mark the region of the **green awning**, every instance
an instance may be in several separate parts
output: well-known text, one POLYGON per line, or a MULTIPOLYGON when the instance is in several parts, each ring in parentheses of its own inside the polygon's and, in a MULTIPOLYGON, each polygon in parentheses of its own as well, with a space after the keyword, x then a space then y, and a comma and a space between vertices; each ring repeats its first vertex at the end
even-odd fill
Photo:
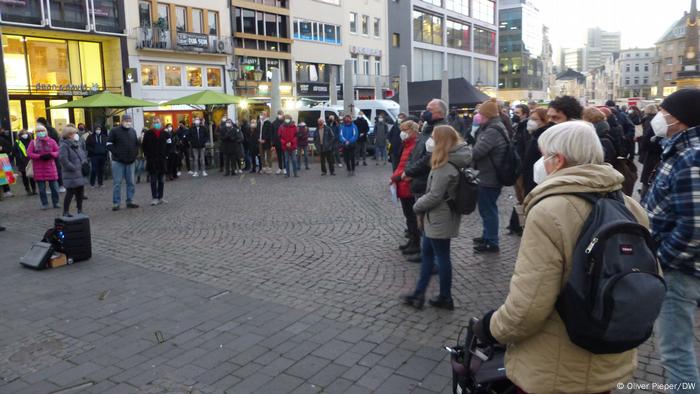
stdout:
POLYGON ((80 99, 71 101, 63 104, 51 107, 49 109, 87 108, 112 108, 116 109, 123 108, 146 107, 157 107, 159 104, 151 102, 112 93, 108 91, 103 91, 103 92, 80 99))
POLYGON ((205 90, 200 92, 166 102, 161 104, 162 106, 177 105, 203 106, 210 105, 239 104, 243 98, 218 92, 207 90, 205 90))

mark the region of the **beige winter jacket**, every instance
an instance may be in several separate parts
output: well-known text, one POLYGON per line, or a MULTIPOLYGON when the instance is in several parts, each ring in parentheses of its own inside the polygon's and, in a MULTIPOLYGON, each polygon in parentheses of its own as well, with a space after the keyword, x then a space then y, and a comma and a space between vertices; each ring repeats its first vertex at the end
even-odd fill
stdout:
MULTIPOLYGON (((568 337, 565 326, 555 309, 555 302, 571 270, 573 251, 584 222, 592 209, 592 205, 581 198, 565 194, 575 192, 607 192, 620 189, 624 178, 608 164, 576 166, 560 170, 550 176, 530 193, 525 200, 526 223, 508 295, 504 304, 492 316, 489 327, 493 336, 498 342, 507 344, 506 365, 507 377, 527 393, 597 393, 614 389, 619 382, 627 382, 637 368, 637 351, 633 350, 618 354, 599 355, 593 354, 573 344, 568 337)), ((635 201, 625 196, 627 206, 641 225, 648 227, 648 218, 642 207, 635 201)))

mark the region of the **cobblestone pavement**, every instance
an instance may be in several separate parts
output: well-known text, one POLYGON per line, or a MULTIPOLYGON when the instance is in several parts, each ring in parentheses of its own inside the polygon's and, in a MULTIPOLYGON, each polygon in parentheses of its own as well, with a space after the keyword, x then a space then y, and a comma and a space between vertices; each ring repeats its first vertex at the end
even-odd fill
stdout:
MULTIPOLYGON (((89 391, 103 385, 127 391, 168 392, 189 384, 202 391, 260 392, 289 391, 401 391, 445 391, 451 370, 439 346, 454 342, 459 328, 471 317, 498 306, 505 297, 519 242, 518 237, 503 235, 500 255, 473 255, 470 238, 481 234, 478 214, 464 219, 460 238, 453 242, 453 294, 457 308, 453 313, 427 308, 419 313, 399 304, 397 295, 413 290, 419 266, 405 261, 397 249, 404 226, 399 208, 391 204, 388 191, 388 167, 370 167, 359 167, 357 177, 347 178, 342 167, 336 177, 321 177, 317 165, 297 178, 251 175, 227 178, 214 171, 209 178, 184 178, 166 184, 165 197, 170 203, 151 208, 148 185, 138 184, 136 198, 142 208, 111 212, 111 187, 88 189, 86 207, 92 221, 94 261, 41 274, 19 269, 13 257, 3 264, 1 315, 11 317, 0 321, 13 335, 0 337, 0 375, 7 384, 0 391, 45 384, 48 392, 82 382, 94 382, 89 391), (157 346, 153 332, 161 330, 167 341, 157 346)), ((55 211, 38 211, 38 198, 17 197, 0 202, 0 222, 11 229, 8 235, 0 235, 0 247, 16 257, 51 224, 55 211)), ((663 373, 652 340, 642 347, 635 382, 661 382, 663 373)), ((505 189, 500 201, 501 223, 506 224, 513 199, 505 189)))

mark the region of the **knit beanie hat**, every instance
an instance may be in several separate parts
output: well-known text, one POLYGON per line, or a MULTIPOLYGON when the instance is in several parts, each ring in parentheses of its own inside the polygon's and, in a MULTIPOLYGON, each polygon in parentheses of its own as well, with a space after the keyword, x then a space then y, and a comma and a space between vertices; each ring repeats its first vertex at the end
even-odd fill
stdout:
POLYGON ((681 122, 691 128, 700 125, 700 89, 690 89, 685 89, 679 90, 670 95, 662 102, 661 107, 681 122))
POLYGON ((490 99, 481 104, 479 108, 479 113, 487 120, 494 118, 501 116, 500 115, 499 107, 495 99, 490 99))

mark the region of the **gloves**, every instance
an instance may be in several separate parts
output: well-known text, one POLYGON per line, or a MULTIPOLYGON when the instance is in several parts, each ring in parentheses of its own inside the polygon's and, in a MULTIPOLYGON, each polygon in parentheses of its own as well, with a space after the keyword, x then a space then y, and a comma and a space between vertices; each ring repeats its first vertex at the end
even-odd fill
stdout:
POLYGON ((485 345, 492 345, 498 343, 496 339, 492 335, 490 331, 490 323, 491 317, 495 311, 493 310, 484 315, 484 317, 476 322, 473 327, 473 332, 476 337, 479 341, 485 345))
POLYGON ((48 161, 53 159, 53 156, 49 153, 45 153, 40 156, 40 158, 41 160, 48 161))

